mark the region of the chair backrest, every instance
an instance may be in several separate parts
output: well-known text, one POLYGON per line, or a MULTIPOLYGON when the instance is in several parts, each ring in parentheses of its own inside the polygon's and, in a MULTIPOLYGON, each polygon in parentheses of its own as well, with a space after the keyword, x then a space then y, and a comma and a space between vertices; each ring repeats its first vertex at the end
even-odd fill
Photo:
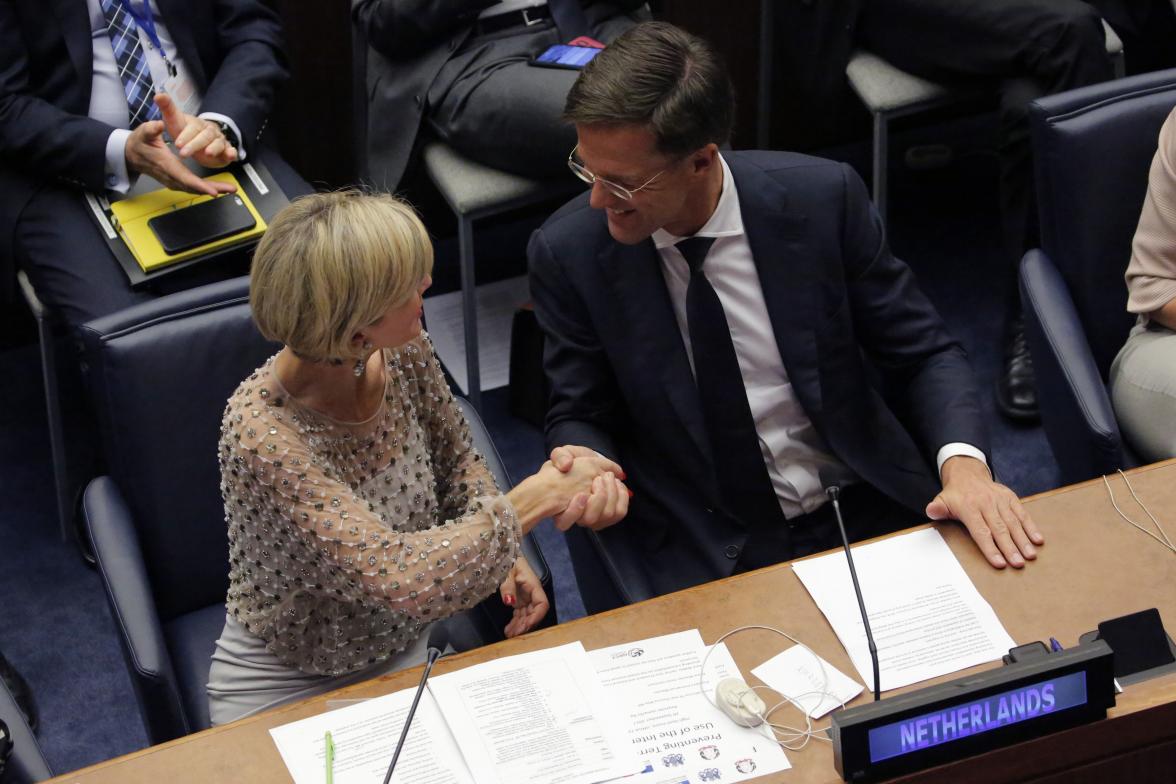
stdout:
POLYGON ((3 680, 0 678, 0 718, 8 728, 12 744, 12 752, 6 764, 0 764, 4 771, 0 778, 6 784, 25 784, 50 778, 53 774, 46 761, 34 733, 27 724, 19 706, 3 680))
POLYGON ((238 384, 280 347, 263 339, 251 320, 247 278, 237 278, 168 296, 86 324, 82 330, 89 381, 97 410, 107 470, 122 491, 135 520, 160 619, 165 621, 196 609, 223 602, 228 583, 228 546, 219 486, 217 447, 220 422, 227 400, 238 384))
POLYGON ((1030 105, 1031 123, 1042 246, 1063 276, 1087 335, 1093 357, 1104 379, 1135 318, 1126 312, 1125 271, 1146 190, 1149 166, 1156 150, 1159 128, 1176 102, 1176 69, 1109 82, 1039 99, 1030 105))

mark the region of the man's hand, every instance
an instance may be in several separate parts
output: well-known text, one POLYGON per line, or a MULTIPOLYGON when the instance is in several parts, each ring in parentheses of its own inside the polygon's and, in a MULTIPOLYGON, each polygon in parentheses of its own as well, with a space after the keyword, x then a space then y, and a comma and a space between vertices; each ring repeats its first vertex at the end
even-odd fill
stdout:
POLYGON ((184 113, 179 108, 167 94, 161 93, 153 98, 160 110, 165 128, 181 158, 191 157, 199 164, 207 168, 222 168, 236 161, 238 157, 237 151, 226 139, 219 126, 208 120, 184 113))
POLYGON ((926 515, 932 520, 955 519, 963 523, 991 566, 1002 568, 1009 564, 1017 568, 1023 567, 1026 559, 1036 559, 1036 546, 1044 544, 1043 537, 1018 499, 1009 488, 994 481, 988 469, 981 461, 964 455, 947 459, 942 468, 943 490, 926 507, 926 515))
MULTIPOLYGON (((592 490, 590 494, 581 493, 574 497, 568 507, 554 519, 557 528, 565 532, 575 523, 596 531, 600 530, 621 521, 627 515, 629 500, 633 493, 622 483, 626 475, 616 462, 606 460, 607 472, 593 480, 592 490)), ((553 448, 550 458, 553 465, 562 472, 569 472, 575 459, 587 457, 605 460, 600 454, 590 448, 574 445, 553 448)))
POLYGON ((202 179, 186 167, 183 163, 168 147, 163 139, 164 125, 163 121, 148 121, 139 125, 128 137, 124 152, 128 169, 151 177, 170 189, 214 196, 235 191, 233 184, 202 179))

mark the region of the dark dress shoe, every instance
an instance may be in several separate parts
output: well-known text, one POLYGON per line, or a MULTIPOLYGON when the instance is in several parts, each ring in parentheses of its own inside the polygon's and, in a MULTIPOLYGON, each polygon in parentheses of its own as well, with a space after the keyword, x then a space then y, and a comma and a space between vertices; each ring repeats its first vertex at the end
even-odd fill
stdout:
POLYGON ((1032 362, 1025 337, 1022 320, 1018 319, 1016 324, 1010 331, 1010 338, 1005 350, 1005 359, 1001 374, 996 383, 996 397, 997 407, 1004 416, 1015 421, 1029 423, 1039 421, 1039 411, 1032 362))

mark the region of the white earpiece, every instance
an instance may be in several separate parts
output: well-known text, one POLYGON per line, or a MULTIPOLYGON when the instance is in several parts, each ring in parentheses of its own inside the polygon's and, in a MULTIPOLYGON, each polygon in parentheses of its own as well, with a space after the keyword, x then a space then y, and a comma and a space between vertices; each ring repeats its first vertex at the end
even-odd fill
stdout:
POLYGON ((727 678, 718 683, 715 694, 715 701, 722 711, 738 724, 745 727, 756 727, 763 723, 763 717, 767 709, 766 703, 742 680, 735 678, 727 678))

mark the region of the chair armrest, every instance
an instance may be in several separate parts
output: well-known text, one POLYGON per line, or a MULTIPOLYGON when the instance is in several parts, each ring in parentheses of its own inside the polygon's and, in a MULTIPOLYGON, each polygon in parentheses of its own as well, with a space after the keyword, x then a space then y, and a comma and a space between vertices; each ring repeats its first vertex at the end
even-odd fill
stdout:
POLYGON ((610 546, 609 532, 606 528, 603 532, 586 531, 587 538, 600 560, 603 571, 615 587, 623 604, 627 605, 653 598, 658 595, 649 583, 647 573, 642 565, 628 564, 625 554, 631 551, 630 547, 619 548, 610 546))
POLYGON ((108 595, 114 620, 119 629, 131 676, 149 734, 161 715, 182 722, 169 737, 176 737, 189 731, 182 724, 183 711, 170 657, 153 598, 153 592, 131 514, 119 488, 108 475, 91 480, 84 493, 83 512, 98 568, 108 595))
POLYGON ((18 705, 2 680, 0 680, 0 717, 8 727, 13 746, 12 753, 5 766, 3 781, 18 784, 44 780, 52 777, 53 775, 34 735, 25 721, 18 705))
MULTIPOLYGON (((475 408, 466 399, 458 398, 469 425, 474 445, 484 457, 500 489, 505 490, 514 486, 502 459, 483 421, 475 408)), ((535 572, 548 596, 551 609, 537 628, 553 625, 557 622, 556 617, 553 575, 534 534, 526 534, 521 543, 521 552, 535 572)), ((489 641, 495 639, 494 634, 500 639, 502 630, 509 620, 511 613, 501 602, 496 593, 478 605, 486 615, 487 626, 485 630, 489 641)))
MULTIPOLYGON (((483 456, 500 489, 505 490, 512 488, 514 484, 496 447, 483 421, 475 408, 465 399, 459 397, 458 401, 469 424, 474 445, 483 456)), ((548 564, 533 536, 529 534, 523 540, 522 551, 552 600, 552 608, 555 606, 552 591, 552 575, 548 564)))
POLYGON ((1098 370, 1069 291, 1059 271, 1044 251, 1035 248, 1024 256, 1020 270, 1020 289, 1026 320, 1026 331, 1034 366, 1044 429, 1061 470, 1064 483, 1081 481, 1113 471, 1124 464, 1122 441, 1104 380, 1098 370))

